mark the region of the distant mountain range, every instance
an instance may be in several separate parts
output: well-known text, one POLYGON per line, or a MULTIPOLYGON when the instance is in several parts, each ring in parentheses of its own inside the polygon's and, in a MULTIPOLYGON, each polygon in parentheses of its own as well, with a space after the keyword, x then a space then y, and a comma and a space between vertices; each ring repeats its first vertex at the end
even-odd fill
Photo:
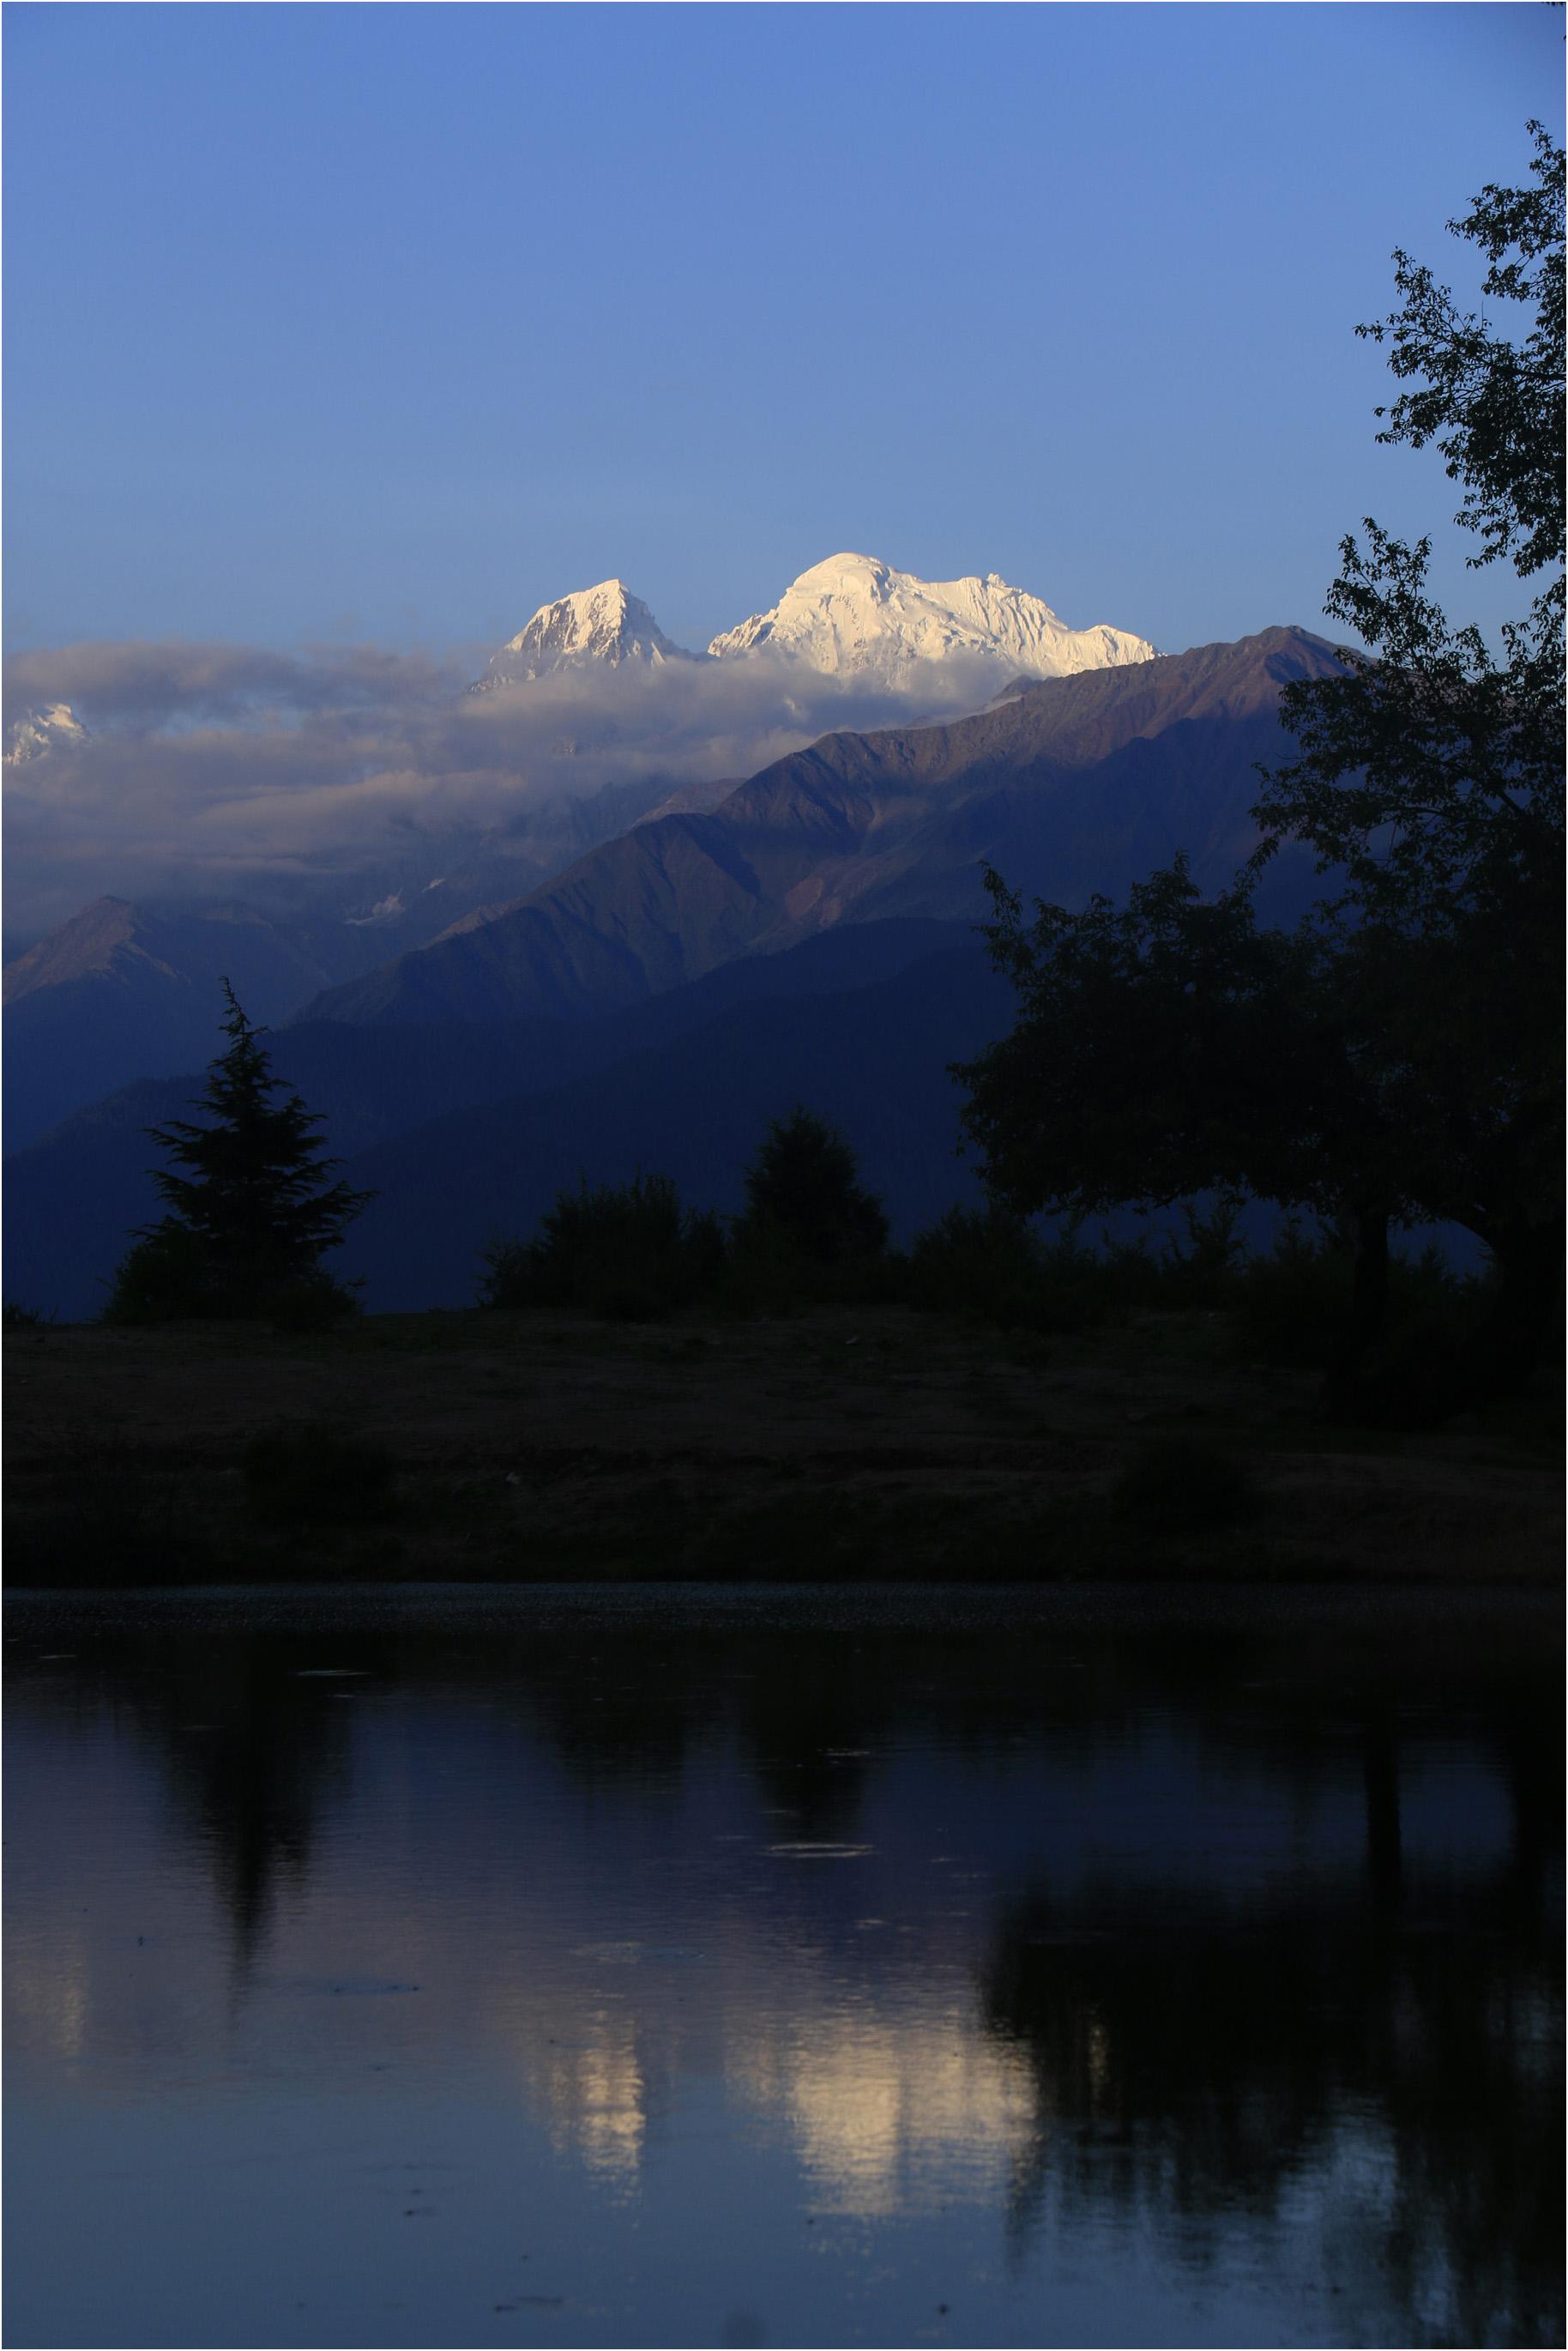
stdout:
MULTIPOLYGON (((944 1039, 921 1021, 900 1040, 897 1004, 882 1006, 889 1060, 865 1029, 862 998, 957 945, 980 1015, 955 996, 954 1052, 984 1042, 1004 997, 973 938, 939 924, 888 922, 823 935, 791 953, 743 960, 628 1012, 586 1022, 458 1023, 369 1030, 315 1021, 280 1029, 268 1040, 275 1071, 324 1116, 329 1145, 355 1168, 375 1157, 384 1195, 373 1225, 361 1222, 339 1270, 370 1276, 369 1303, 380 1306, 464 1302, 483 1241, 493 1229, 530 1227, 552 1196, 586 1169, 610 1180, 666 1161, 692 1198, 730 1197, 783 1085, 847 1112, 859 1139, 877 1114, 868 1066, 885 1059, 886 1122, 911 1145, 901 1171, 892 1149, 878 1152, 876 1171, 904 1223, 946 1203, 951 1176, 951 1090, 943 1073, 944 1039), (920 1066, 928 1130, 915 1144, 903 1072, 911 1055, 920 1066), (716 1068, 714 1038, 734 1062, 727 1103, 707 1099, 716 1068), (408 1141, 408 1171, 379 1156, 408 1141), (498 1137, 527 1129, 520 1160, 498 1137), (774 1068, 774 1030, 795 1041, 774 1068), (470 1111, 481 1121, 471 1135, 461 1123, 470 1111)), ((188 1074, 127 1086, 6 1160, 6 1293, 76 1319, 96 1312, 130 1229, 159 1214, 147 1125, 182 1115, 202 1082, 196 1063, 188 1074)))
POLYGON ((5 1076, 7 1150, 30 1143, 72 1110, 141 1075, 174 1065, 198 1066, 210 1053, 221 977, 229 976, 241 999, 263 1022, 284 1017, 328 975, 306 943, 244 906, 161 914, 108 896, 96 902, 7 967, 5 976, 5 1076))
MULTIPOLYGON (((1069 905, 1125 886, 1184 849, 1205 886, 1227 883, 1251 846, 1257 766, 1287 752, 1277 713, 1282 685, 1338 666, 1333 648, 1306 632, 1280 628, 1230 644, 1027 684, 992 708, 953 723, 830 736, 737 785, 711 810, 687 805, 633 822, 552 882, 317 998, 274 1039, 278 1067, 321 1113, 351 1179, 379 1190, 342 1262, 369 1278, 372 1305, 461 1302, 488 1232, 527 1229, 559 1185, 664 1166, 694 1200, 728 1206, 765 1122, 798 1099, 838 1120, 904 1231, 973 1187, 954 1151, 958 1102, 945 1068, 1006 1029, 1013 1001, 968 927, 983 910, 981 865, 992 862, 1013 887, 1069 905)), ((218 1040, 213 1000, 207 1040, 184 1077, 136 1086, 74 1117, 8 1164, 8 1294, 71 1314, 90 1311, 132 1226, 153 1212, 145 1127, 191 1099, 218 1040)), ((123 914, 94 933, 112 985, 152 987, 161 937, 123 914)), ((1317 888, 1307 861, 1283 858, 1270 870, 1267 904, 1294 912, 1317 888)), ((16 1010, 48 1002, 43 955, 16 1010)))
MULTIPOLYGON (((566 671, 767 659, 825 677, 868 679, 896 691, 923 666, 962 662, 971 676, 1047 678, 1147 661, 1157 650, 1142 636, 1106 625, 1072 629, 1042 600, 992 573, 935 583, 897 569, 879 559, 847 552, 835 555, 800 573, 774 606, 714 636, 703 655, 681 648, 664 632, 649 606, 615 578, 542 604, 518 633, 498 649, 469 690, 476 695, 528 684, 566 671)), ((8 725, 4 764, 16 767, 90 740, 88 729, 69 702, 57 701, 21 712, 8 725)))
POLYGON ((209 1055, 220 975, 228 977, 254 1019, 275 1025, 323 989, 371 971, 400 951, 428 943, 473 909, 509 902, 670 799, 670 778, 652 778, 640 784, 606 787, 597 792, 534 797, 528 836, 506 841, 458 835, 433 843, 416 839, 403 858, 356 874, 300 878, 285 901, 262 907, 242 902, 138 904, 109 895, 94 901, 6 966, 4 977, 4 1094, 5 1149, 11 1153, 35 1141, 70 1112, 139 1077, 157 1077, 198 1065, 209 1055))
MULTIPOLYGON (((549 601, 493 656, 470 694, 511 696, 526 767, 494 814, 476 826, 447 814, 439 773, 423 804, 360 864, 341 858, 254 880, 252 898, 181 896, 176 874, 147 901, 117 890, 84 907, 6 967, 5 1074, 6 1146, 25 1146, 67 1113, 135 1076, 173 1071, 190 1061, 223 956, 257 1018, 281 1019, 322 990, 352 981, 452 928, 514 906, 591 850, 649 820, 710 813, 747 771, 681 773, 680 751, 703 720, 703 679, 747 684, 740 732, 755 720, 765 740, 808 741, 826 695, 876 710, 975 708, 1017 680, 1142 662, 1153 653, 1145 640, 1114 629, 1069 630, 1043 601, 992 576, 932 584, 874 559, 840 554, 800 575, 774 608, 714 638, 706 654, 689 653, 666 636, 648 607, 617 580, 549 601), (659 765, 659 729, 677 705, 613 699, 614 684, 661 673, 696 682, 694 707, 681 705, 667 770, 659 765), (564 681, 576 693, 563 722, 555 702, 536 704, 548 716, 530 726, 530 688, 556 694, 564 681)), ((73 767, 96 739, 67 701, 26 708, 7 730, 7 778, 42 807, 64 783, 68 807, 73 767)), ((453 756, 494 763, 493 729, 483 745, 454 740, 453 756)), ((714 705, 714 725, 729 726, 736 697, 725 691, 714 705)))
POLYGON ((999 706, 951 724, 826 737, 739 786, 715 808, 653 818, 589 853, 556 880, 512 904, 468 916, 433 944, 315 999, 304 1017, 358 1023, 592 1017, 683 984, 741 955, 777 952, 832 925, 902 915, 971 921, 982 911, 981 864, 994 863, 1014 885, 1075 904, 1096 889, 1115 891, 1184 849, 1203 883, 1228 881, 1251 847, 1257 761, 1281 751, 1278 695, 1285 681, 1332 672, 1338 659, 1328 644, 1299 630, 1275 629, 1239 643, 1023 686, 999 706))

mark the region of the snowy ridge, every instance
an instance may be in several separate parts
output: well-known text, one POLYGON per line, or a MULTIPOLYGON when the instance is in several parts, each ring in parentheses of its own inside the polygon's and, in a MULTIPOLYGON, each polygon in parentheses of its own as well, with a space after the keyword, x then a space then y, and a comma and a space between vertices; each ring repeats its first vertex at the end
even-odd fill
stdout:
POLYGON ((69 703, 59 702, 27 712, 10 726, 3 765, 16 768, 60 747, 75 747, 88 739, 88 730, 80 723, 69 703))
MULTIPOLYGON (((705 659, 732 663, 754 656, 797 664, 822 676, 858 679, 896 691, 914 685, 917 667, 947 662, 981 663, 1002 684, 1015 680, 1059 677, 1149 660, 1157 649, 1144 638, 1109 626, 1070 629, 1045 602, 992 573, 941 582, 926 581, 874 558, 841 552, 801 573, 770 611, 753 616, 712 639, 705 659)), ((649 668, 702 660, 669 640, 648 607, 618 578, 546 603, 492 660, 472 692, 526 683, 563 671, 598 664, 649 668)))
POLYGON ((649 607, 634 595, 616 578, 541 606, 520 632, 495 654, 471 691, 478 692, 534 680, 561 669, 598 663, 612 666, 631 664, 657 667, 668 661, 694 658, 664 635, 649 607))
POLYGON ((978 655, 1006 664, 1013 675, 1055 677, 1151 659, 1156 650, 1147 640, 1106 625, 1072 630, 1043 601, 992 574, 943 582, 925 581, 873 558, 843 552, 799 575, 774 608, 712 639, 708 651, 714 659, 732 659, 763 651, 797 660, 826 674, 861 674, 896 684, 915 663, 978 655))

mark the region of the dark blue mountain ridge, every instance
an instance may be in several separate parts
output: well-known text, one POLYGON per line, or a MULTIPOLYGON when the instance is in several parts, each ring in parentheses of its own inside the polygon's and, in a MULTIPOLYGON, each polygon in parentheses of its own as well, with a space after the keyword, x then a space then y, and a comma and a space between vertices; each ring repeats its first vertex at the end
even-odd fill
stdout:
POLYGON ((14 957, 4 970, 4 1100, 6 1150, 25 1148, 72 1112, 139 1078, 170 1076, 196 1066, 206 1050, 220 975, 229 977, 251 1017, 269 1024, 291 1016, 326 987, 348 982, 432 939, 461 917, 535 890, 596 845, 624 831, 669 797, 671 779, 655 777, 575 794, 530 788, 523 777, 506 829, 411 831, 403 847, 361 868, 253 877, 257 901, 96 899, 14 957))
MULTIPOLYGON (((677 991, 597 1021, 540 1020, 493 1025, 453 1023, 369 1030, 325 1021, 284 1028, 266 1039, 275 1074, 322 1116, 326 1147, 354 1164, 398 1134, 478 1105, 570 1086, 633 1056, 657 1051, 707 1024, 767 998, 786 1005, 807 996, 839 995, 884 980, 968 934, 933 922, 894 920, 827 933, 778 956, 743 959, 677 991)), ((5 1161, 6 1294, 76 1320, 96 1313, 131 1230, 160 1213, 151 1172, 159 1158, 146 1128, 189 1113, 203 1078, 195 1066, 179 1077, 138 1081, 66 1118, 45 1138, 5 1161)), ((214 989, 207 1023, 213 1052, 221 1049, 214 989)))
POLYGON ((213 905, 185 913, 158 910, 107 896, 93 902, 7 967, 5 975, 4 1083, 6 1149, 16 1150, 36 1140, 78 1106, 92 1102, 142 1074, 192 1066, 207 1048, 223 973, 258 1020, 275 1019, 296 1008, 329 973, 307 935, 244 905, 213 905))
POLYGON ((801 1101, 837 1126, 855 1149, 863 1177, 884 1199, 899 1239, 960 1200, 979 1197, 972 1165, 958 1157, 959 1094, 947 1064, 974 1052, 1010 1025, 1014 1000, 976 937, 969 936, 876 984, 834 993, 767 997, 734 1006, 704 1026, 556 1089, 459 1111, 352 1157, 347 1176, 378 1193, 340 1252, 344 1272, 365 1276, 369 1305, 409 1311, 471 1300, 482 1247, 495 1234, 528 1235, 557 1193, 579 1181, 624 1182, 644 1169, 671 1176, 687 1203, 732 1212, 743 1205, 743 1175, 771 1121, 801 1101))

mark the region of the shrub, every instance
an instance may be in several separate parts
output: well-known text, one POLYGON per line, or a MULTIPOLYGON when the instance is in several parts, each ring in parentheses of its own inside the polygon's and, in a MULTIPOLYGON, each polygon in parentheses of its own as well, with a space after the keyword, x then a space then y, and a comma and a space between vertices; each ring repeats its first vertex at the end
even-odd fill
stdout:
POLYGON ((1122 1318, 1134 1307, 1159 1302, 1166 1273, 1143 1241, 1116 1242, 1104 1234, 1098 1249, 1083 1240, 1081 1220, 1074 1219, 1050 1238, 1043 1238, 1025 1221, 994 1202, 983 1210, 955 1207, 916 1238, 909 1255, 904 1287, 910 1302, 922 1309, 972 1317, 1007 1328, 1041 1332, 1071 1332, 1122 1318))
POLYGON ((1385 1328, 1368 1352, 1362 1378, 1370 1416, 1393 1425, 1420 1426, 1447 1416, 1465 1392, 1467 1361, 1472 1357, 1491 1305, 1495 1279, 1491 1272, 1469 1277, 1456 1274, 1430 1245, 1417 1258, 1396 1257, 1391 1263, 1388 1309, 1385 1328))
POLYGON ((1201 1438, 1173 1437, 1153 1437, 1143 1446, 1112 1487, 1112 1506, 1119 1514, 1140 1522, 1148 1531, 1179 1536, 1200 1533, 1243 1522, 1256 1514, 1259 1506, 1255 1479, 1249 1466, 1223 1449, 1201 1438))
POLYGON ((824 1273, 833 1277, 826 1286, 836 1294, 842 1290, 844 1275, 863 1270, 885 1254, 890 1228, 881 1201, 860 1185, 854 1152, 835 1129, 799 1104, 784 1119, 773 1122, 745 1179, 747 1207, 735 1232, 751 1242, 766 1234, 772 1247, 796 1259, 804 1279, 819 1290, 824 1273))
POLYGON ((1238 1279, 1246 1261, 1246 1246, 1241 1228, 1242 1203, 1235 1196, 1221 1195, 1206 1213, 1196 1200, 1181 1204, 1186 1246, 1168 1241, 1162 1259, 1161 1302, 1170 1306, 1216 1311, 1233 1304, 1238 1279))
POLYGON ((275 1331, 285 1335, 313 1335, 334 1328, 362 1312, 358 1284, 337 1280, 321 1266, 310 1272, 280 1286, 265 1300, 265 1307, 275 1331))
MULTIPOLYGON (((1249 1259, 1232 1280, 1236 1343, 1243 1358, 1303 1369, 1322 1370, 1348 1326, 1352 1316, 1354 1270, 1351 1251, 1329 1234, 1308 1234, 1296 1219, 1282 1228, 1268 1255, 1249 1259)), ((1368 1377, 1413 1380, 1417 1389, 1454 1372, 1485 1314, 1492 1277, 1459 1275, 1445 1262, 1438 1249, 1429 1246, 1415 1258, 1395 1252, 1390 1259, 1386 1324, 1369 1358, 1368 1377)))
POLYGON ((797 1312, 820 1282, 813 1283, 813 1274, 820 1270, 805 1264, 787 1234, 778 1228, 741 1218, 732 1225, 727 1260, 717 1302, 722 1311, 746 1320, 760 1317, 780 1318, 797 1312))
POLYGON ((256 1434, 245 1449, 241 1469, 248 1498, 258 1518, 277 1524, 348 1524, 381 1515, 390 1498, 395 1474, 392 1455, 379 1442, 317 1421, 301 1421, 256 1434))
POLYGON ((659 1320, 717 1289, 723 1278, 727 1253, 722 1226, 712 1213, 682 1210, 676 1187, 669 1176, 639 1174, 626 1185, 589 1186, 585 1177, 576 1192, 560 1193, 531 1240, 496 1238, 483 1251, 477 1301, 490 1307, 538 1307, 582 1311, 613 1321, 659 1320))
POLYGON ((46 1315, 40 1311, 14 1301, 3 1303, 3 1328, 7 1332, 41 1334, 55 1327, 58 1317, 55 1312, 46 1315))
POLYGON ((1038 1328, 1068 1332, 1123 1320, 1135 1307, 1158 1303, 1162 1271, 1143 1240, 1116 1243, 1104 1232, 1098 1250, 1082 1240, 1080 1221, 1075 1220, 1043 1245, 1041 1309, 1038 1328))
POLYGON ((134 1243, 118 1266, 101 1319, 113 1324, 141 1325, 186 1319, 230 1319, 238 1310, 217 1277, 212 1253, 195 1234, 171 1220, 165 1220, 134 1243))
POLYGON ((1349 1251, 1330 1245, 1322 1234, 1310 1234, 1293 1217, 1282 1228, 1269 1254, 1250 1259, 1241 1270, 1234 1284, 1235 1340, 1243 1358, 1300 1368, 1321 1370, 1351 1320, 1354 1268, 1349 1251))
POLYGON ((480 1252, 480 1274, 475 1286, 475 1302, 482 1307, 504 1309, 523 1307, 535 1302, 528 1293, 527 1277, 530 1244, 498 1233, 492 1235, 480 1252))
POLYGON ((981 1319, 1003 1325, 1028 1324, 1038 1318, 1043 1270, 1041 1245, 1026 1222, 996 1203, 980 1210, 956 1206, 917 1236, 909 1252, 907 1281, 910 1302, 924 1310, 981 1319))
POLYGON ((269 1285, 243 1288, 226 1281, 219 1259, 201 1238, 172 1220, 165 1220, 131 1247, 118 1267, 101 1320, 115 1325, 147 1326, 180 1320, 233 1320, 247 1317, 267 1318, 279 1332, 303 1334, 327 1329, 360 1311, 356 1285, 336 1279, 321 1264, 284 1272, 269 1285))

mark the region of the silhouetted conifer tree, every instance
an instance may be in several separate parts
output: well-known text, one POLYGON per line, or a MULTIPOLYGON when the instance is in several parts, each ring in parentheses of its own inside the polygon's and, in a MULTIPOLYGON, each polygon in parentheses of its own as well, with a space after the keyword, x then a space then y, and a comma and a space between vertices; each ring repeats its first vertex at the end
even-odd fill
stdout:
POLYGON ((372 1195, 327 1179, 337 1162, 321 1154, 315 1131, 322 1123, 295 1092, 275 1102, 283 1082, 272 1074, 269 1058, 226 979, 223 982, 229 1049, 213 1062, 199 1105, 211 1114, 203 1123, 175 1121, 146 1131, 178 1164, 153 1176, 169 1213, 156 1225, 143 1228, 117 1273, 109 1314, 115 1320, 158 1320, 185 1315, 223 1317, 261 1314, 303 1291, 346 1307, 350 1294, 328 1277, 321 1262, 372 1195))

